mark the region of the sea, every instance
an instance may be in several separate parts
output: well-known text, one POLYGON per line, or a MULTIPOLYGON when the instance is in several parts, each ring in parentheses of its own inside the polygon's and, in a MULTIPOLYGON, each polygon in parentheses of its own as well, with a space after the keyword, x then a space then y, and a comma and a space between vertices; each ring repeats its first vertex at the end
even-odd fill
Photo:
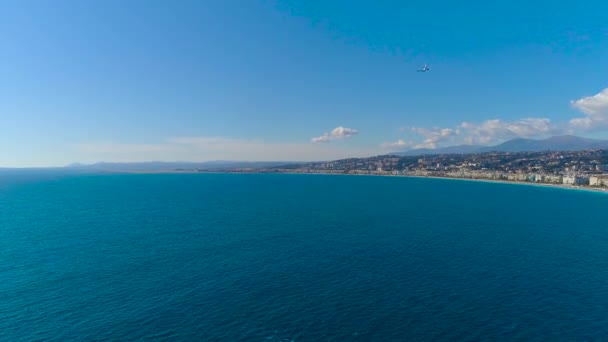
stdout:
POLYGON ((0 341, 608 341, 608 194, 542 187, 452 180, 397 177, 265 174, 70 174, 46 171, 0 171, 0 341))

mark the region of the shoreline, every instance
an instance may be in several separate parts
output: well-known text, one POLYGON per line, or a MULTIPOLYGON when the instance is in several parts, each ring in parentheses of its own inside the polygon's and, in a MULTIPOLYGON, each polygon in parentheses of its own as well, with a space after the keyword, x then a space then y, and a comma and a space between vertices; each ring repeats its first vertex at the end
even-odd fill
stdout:
MULTIPOLYGON (((436 176, 397 175, 367 174, 351 174, 329 173, 307 173, 285 172, 281 172, 277 174, 306 175, 325 175, 348 176, 369 176, 392 177, 414 178, 427 179, 433 179, 450 180, 463 181, 480 182, 497 184, 531 186, 567 190, 583 191, 595 193, 599 193, 608 195, 608 188, 599 188, 567 185, 563 184, 538 183, 496 180, 452 177, 436 176)), ((257 174, 267 174, 262 172, 250 172, 257 174)), ((229 174, 234 172, 218 172, 229 174)))
POLYGON ((462 178, 451 177, 433 176, 420 176, 398 175, 402 177, 421 178, 451 180, 464 181, 481 182, 497 184, 517 185, 528 186, 532 186, 548 188, 568 190, 586 191, 589 192, 607 194, 608 196, 608 188, 596 188, 592 187, 576 186, 561 184, 540 183, 524 182, 512 181, 492 180, 484 179, 462 178))
POLYGON ((514 185, 533 186, 557 189, 583 191, 595 193, 599 193, 608 195, 608 188, 599 188, 561 184, 539 183, 513 181, 505 180, 478 179, 470 178, 463 178, 439 176, 396 175, 384 174, 355 174, 333 173, 310 173, 288 172, 255 172, 257 171, 246 172, 212 171, 173 170, 158 170, 152 171, 148 170, 142 171, 128 171, 106 172, 107 173, 136 174, 278 174, 301 175, 321 175, 344 176, 369 176, 392 177, 431 179, 453 180, 460 181, 483 182, 488 183, 514 185))

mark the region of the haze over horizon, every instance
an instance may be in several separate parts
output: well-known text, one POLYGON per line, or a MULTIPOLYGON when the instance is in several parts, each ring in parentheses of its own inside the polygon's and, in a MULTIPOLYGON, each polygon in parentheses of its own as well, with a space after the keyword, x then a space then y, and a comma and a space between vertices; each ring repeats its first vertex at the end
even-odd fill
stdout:
POLYGON ((199 2, 123 1, 85 2, 63 1, 7 1, 0 3, 0 118, 1 167, 62 166, 75 162, 204 161, 210 160, 305 161, 359 157, 418 148, 437 148, 459 144, 493 145, 515 138, 539 138, 568 134, 593 138, 608 138, 608 25, 605 20, 608 3, 593 0, 578 4, 510 1, 456 3, 445 1, 407 3, 334 1, 215 1, 199 2), (415 72, 425 62, 432 68, 428 73, 415 72))

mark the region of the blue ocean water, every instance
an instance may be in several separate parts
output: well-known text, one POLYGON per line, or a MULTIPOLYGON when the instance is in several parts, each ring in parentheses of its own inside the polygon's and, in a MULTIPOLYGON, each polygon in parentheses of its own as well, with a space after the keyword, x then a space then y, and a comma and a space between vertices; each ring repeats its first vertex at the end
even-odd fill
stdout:
POLYGON ((16 172, 0 174, 0 341, 372 341, 596 341, 608 340, 608 195, 539 187, 446 180, 391 177, 296 175, 159 174, 155 175, 70 175, 16 172))

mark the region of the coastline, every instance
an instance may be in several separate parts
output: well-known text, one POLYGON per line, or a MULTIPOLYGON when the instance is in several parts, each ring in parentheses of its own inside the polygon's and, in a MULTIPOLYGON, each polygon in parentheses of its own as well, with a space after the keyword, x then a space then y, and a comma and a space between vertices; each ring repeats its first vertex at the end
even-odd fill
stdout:
POLYGON ((356 174, 334 173, 313 173, 291 172, 264 172, 251 170, 250 172, 237 172, 224 170, 212 171, 176 170, 149 170, 139 171, 122 171, 104 172, 107 173, 137 174, 279 174, 302 175, 321 175, 344 176, 369 176, 392 177, 432 179, 480 182, 498 184, 533 186, 557 189, 583 191, 604 194, 608 195, 608 188, 599 188, 561 184, 539 183, 524 182, 503 180, 478 179, 470 178, 464 178, 437 176, 398 175, 382 174, 356 174))
POLYGON ((513 181, 491 180, 483 179, 463 178, 432 176, 420 176, 400 175, 401 177, 420 178, 425 178, 440 179, 449 180, 466 181, 481 182, 497 184, 519 185, 528 186, 532 186, 550 188, 568 190, 584 191, 596 193, 600 193, 608 195, 608 188, 605 189, 599 188, 567 185, 563 184, 538 183, 524 182, 513 181))
MULTIPOLYGON (((436 176, 397 175, 379 174, 352 174, 330 173, 308 173, 286 172, 282 172, 279 174, 308 175, 325 175, 348 176, 369 176, 392 177, 431 179, 453 180, 460 181, 464 181, 481 182, 497 184, 514 185, 533 186, 557 189, 581 191, 604 194, 608 196, 608 189, 579 186, 575 186, 562 184, 538 183, 522 182, 514 181, 492 180, 485 179, 463 178, 436 176)), ((261 172, 250 172, 254 173, 265 174, 261 172)), ((219 172, 222 173, 234 173, 232 172, 219 172)))
MULTIPOLYGON (((368 174, 346 174, 318 173, 322 175, 367 176, 396 177, 430 179, 454 180, 459 181, 483 182, 487 183, 511 185, 533 186, 557 189, 581 191, 604 194, 608 195, 608 188, 604 189, 600 188, 567 185, 563 184, 537 183, 523 182, 513 181, 491 180, 485 179, 463 178, 436 176, 397 175, 390 175, 368 174)), ((287 174, 308 174, 308 173, 284 173, 287 174)), ((309 173, 312 174, 316 173, 309 173)))

